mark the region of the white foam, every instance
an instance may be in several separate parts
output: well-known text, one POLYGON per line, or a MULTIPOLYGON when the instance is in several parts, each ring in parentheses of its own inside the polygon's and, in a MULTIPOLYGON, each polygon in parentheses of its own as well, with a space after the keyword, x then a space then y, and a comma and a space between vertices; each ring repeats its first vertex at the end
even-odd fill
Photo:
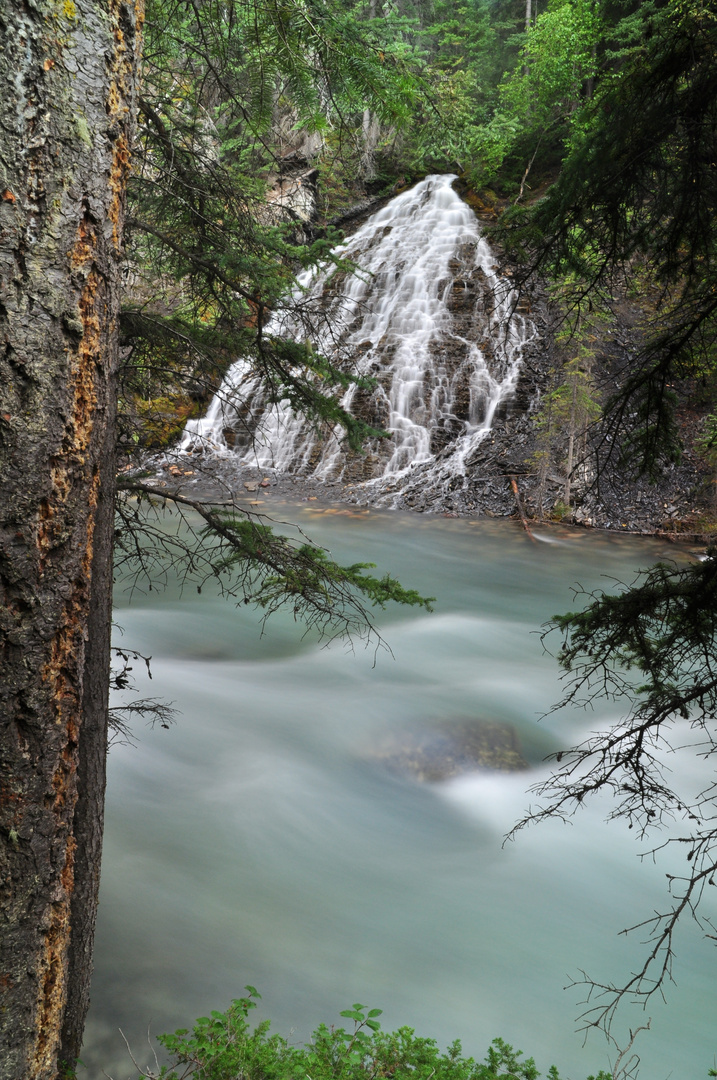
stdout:
MULTIPOLYGON (((380 377, 373 394, 376 412, 389 418, 384 422, 392 437, 387 452, 380 453, 373 486, 379 502, 395 502, 396 490, 417 483, 410 470, 419 465, 421 486, 445 486, 466 473, 466 461, 491 428, 497 408, 515 391, 524 343, 536 334, 534 326, 515 311, 516 296, 509 280, 496 272, 494 255, 481 233, 476 216, 453 190, 454 175, 430 176, 386 205, 335 251, 360 267, 360 272, 346 275, 340 291, 331 292, 334 266, 298 277, 295 299, 302 298, 302 309, 321 314, 312 342, 317 351, 335 361, 353 356, 355 374, 380 377), (452 290, 468 287, 455 279, 456 260, 474 285, 470 340, 459 333, 449 306, 452 290), (455 434, 450 452, 438 461, 431 448, 433 433, 449 419, 455 434), (458 367, 443 362, 444 351, 449 348, 465 354, 458 367), (457 419, 465 410, 458 397, 468 391, 468 419, 457 419)), ((344 434, 340 427, 321 434, 285 403, 267 404, 260 382, 245 359, 239 359, 231 368, 203 419, 188 422, 180 447, 181 451, 201 447, 220 454, 228 452, 224 431, 241 426, 250 435, 235 452, 243 463, 287 472, 311 468, 317 479, 341 478, 345 467, 344 434)), ((265 335, 305 340, 305 323, 300 317, 284 314, 271 320, 265 335)), ((344 409, 351 411, 357 390, 352 384, 341 400, 344 409)))

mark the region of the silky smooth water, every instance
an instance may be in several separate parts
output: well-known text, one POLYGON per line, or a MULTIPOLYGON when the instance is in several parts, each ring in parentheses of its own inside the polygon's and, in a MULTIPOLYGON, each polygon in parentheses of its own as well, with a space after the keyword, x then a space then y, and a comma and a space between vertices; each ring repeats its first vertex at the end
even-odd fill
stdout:
MULTIPOLYGON (((581 991, 563 989, 582 967, 601 979, 621 979, 640 956, 639 942, 617 934, 664 902, 665 865, 645 865, 636 858, 642 847, 620 824, 605 825, 606 804, 588 807, 570 827, 544 824, 504 847, 502 837, 530 800, 525 788, 545 774, 543 756, 610 716, 610 708, 538 718, 560 694, 556 667, 535 631, 551 614, 571 608, 574 582, 593 587, 624 578, 666 553, 660 543, 552 528, 535 544, 513 523, 443 519, 306 505, 281 509, 344 562, 370 559, 437 600, 434 613, 392 608, 379 621, 392 652, 320 646, 284 615, 273 620, 262 639, 253 610, 175 588, 128 603, 120 587, 116 613, 125 644, 152 655, 153 682, 141 690, 174 701, 181 714, 171 731, 140 729, 138 746, 117 746, 110 752, 107 821, 92 1007, 83 1057, 91 1075, 134 1076, 118 1028, 123 1029, 140 1064, 152 1060, 147 1038, 227 1005, 250 982, 264 995, 257 1017, 270 1016, 279 1030, 299 1042, 321 1021, 340 1022, 338 1012, 356 1001, 383 1008, 386 1026, 410 1025, 445 1044, 459 1037, 466 1051, 482 1057, 492 1037, 501 1036, 574 1080, 608 1064, 605 1043, 574 1034, 581 991), (531 770, 509 775, 474 775, 430 786, 386 773, 370 754, 385 733, 430 720, 472 717, 513 723, 531 770)), ((677 939, 676 986, 668 988, 668 1006, 650 1005, 654 1030, 639 1037, 643 1080, 704 1078, 717 1050, 713 944, 687 925, 677 939)), ((645 1018, 628 1011, 615 1031, 619 1038, 645 1018)))
MULTIPOLYGON (((517 311, 518 297, 508 277, 502 275, 473 210, 452 190, 456 175, 430 175, 371 216, 334 254, 352 262, 358 270, 336 279, 334 265, 299 275, 293 297, 295 312, 274 314, 264 334, 306 342, 308 336, 319 353, 357 374, 374 378, 370 423, 388 431, 391 437, 374 447, 372 502, 396 503, 396 488, 415 485, 414 467, 423 466, 419 483, 446 490, 465 474, 467 460, 491 428, 497 408, 514 394, 525 344, 537 335, 533 323, 517 311), (450 452, 437 457, 436 437, 444 448, 446 424, 450 432, 450 452)), ((342 478, 346 464, 344 429, 318 433, 316 425, 291 409, 287 401, 269 404, 261 381, 246 358, 239 358, 230 368, 204 418, 188 420, 179 449, 227 453, 225 431, 232 428, 237 436, 235 454, 244 464, 282 471, 309 470, 322 480, 342 478)), ((355 411, 357 386, 352 383, 340 402, 345 410, 355 411)))

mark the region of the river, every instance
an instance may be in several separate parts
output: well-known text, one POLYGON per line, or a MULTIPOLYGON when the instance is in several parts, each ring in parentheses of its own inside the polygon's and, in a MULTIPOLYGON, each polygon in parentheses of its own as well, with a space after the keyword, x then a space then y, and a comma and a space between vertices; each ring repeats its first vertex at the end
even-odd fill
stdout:
MULTIPOLYGON (((370 559, 436 600, 434 613, 391 608, 379 620, 391 652, 319 646, 286 616, 275 617, 261 638, 256 611, 178 587, 129 601, 119 585, 115 605, 123 643, 152 655, 153 681, 140 691, 172 700, 181 712, 171 730, 139 728, 137 746, 116 745, 110 753, 106 832, 92 1006, 83 1058, 92 1077, 106 1069, 116 1080, 135 1075, 118 1031, 121 1027, 141 1064, 152 1060, 146 1037, 190 1023, 255 984, 263 996, 258 1017, 269 1016, 281 1033, 303 1041, 320 1021, 339 1023, 338 1012, 357 1001, 383 1009, 385 1026, 409 1025, 444 1045, 459 1037, 466 1052, 482 1057, 496 1035, 533 1054, 542 1073, 554 1062, 564 1077, 579 1080, 608 1063, 605 1042, 574 1033, 581 990, 563 988, 583 967, 597 977, 621 979, 640 954, 639 941, 617 936, 664 901, 665 868, 639 862, 640 844, 619 824, 605 825, 606 804, 588 807, 571 827, 543 824, 504 848, 503 835, 530 801, 525 788, 545 774, 544 756, 610 715, 610 708, 538 718, 559 695, 558 672, 535 631, 552 614, 571 608, 573 583, 595 588, 613 577, 631 580, 636 569, 674 551, 659 542, 552 527, 535 544, 511 522, 443 518, 308 504, 272 506, 272 511, 297 521, 342 562, 370 559), (386 733, 438 720, 484 718, 513 725, 531 770, 509 774, 473 774, 430 786, 389 772, 371 755, 386 733)), ((650 1005, 654 1030, 638 1038, 643 1080, 702 1078, 715 1060, 713 947, 694 926, 685 926, 677 941, 676 984, 668 989, 668 1006, 650 1005)), ((640 1011, 624 1014, 617 1036, 645 1021, 640 1011)))

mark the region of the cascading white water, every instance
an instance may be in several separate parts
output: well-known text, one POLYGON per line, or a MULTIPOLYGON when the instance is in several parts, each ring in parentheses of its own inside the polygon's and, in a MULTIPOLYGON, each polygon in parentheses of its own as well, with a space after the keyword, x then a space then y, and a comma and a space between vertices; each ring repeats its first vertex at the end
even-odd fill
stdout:
MULTIPOLYGON (((374 440, 359 465, 346 454, 340 427, 320 437, 314 428, 285 404, 266 405, 260 381, 243 358, 234 363, 203 419, 188 421, 180 450, 205 448, 222 453, 234 452, 244 464, 284 471, 310 471, 319 479, 367 480, 378 491, 389 485, 392 491, 411 483, 415 466, 421 466, 421 484, 436 484, 463 473, 467 457, 490 429, 497 407, 510 396, 516 385, 523 346, 536 333, 531 323, 516 311, 516 296, 508 279, 497 272, 494 255, 482 235, 475 215, 453 190, 454 175, 430 176, 371 217, 336 253, 361 268, 338 279, 333 266, 298 277, 297 296, 304 295, 303 312, 313 309, 319 316, 312 340, 315 349, 336 362, 350 357, 354 373, 376 379, 371 393, 352 385, 342 399, 343 408, 390 432, 391 440, 374 440), (239 426, 250 435, 229 451, 226 434, 239 426)), ((269 323, 265 333, 305 340, 306 322, 284 316, 269 323)))

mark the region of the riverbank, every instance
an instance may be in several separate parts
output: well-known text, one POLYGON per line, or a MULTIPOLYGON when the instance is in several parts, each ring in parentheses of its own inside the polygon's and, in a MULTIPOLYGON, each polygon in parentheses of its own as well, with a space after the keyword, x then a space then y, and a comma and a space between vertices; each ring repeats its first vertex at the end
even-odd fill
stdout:
MULTIPOLYGON (((441 498, 421 491, 421 466, 416 466, 410 492, 392 492, 389 485, 345 483, 339 480, 324 482, 312 477, 244 466, 232 456, 172 452, 154 456, 145 462, 145 480, 158 490, 202 501, 224 502, 233 500, 245 510, 271 514, 272 501, 322 502, 344 506, 393 508, 457 518, 519 518, 523 512, 531 526, 567 525, 660 539, 703 547, 713 541, 715 525, 708 507, 694 496, 696 486, 704 482, 694 457, 687 452, 681 465, 672 467, 657 484, 644 479, 618 484, 615 477, 603 476, 600 491, 588 491, 578 507, 540 519, 534 514, 536 478, 519 469, 520 443, 513 440, 514 455, 505 454, 506 426, 499 423, 480 447, 483 469, 468 477, 441 498), (518 488, 518 500, 511 480, 518 488)), ((547 479, 558 500, 562 479, 551 476, 547 479)))

